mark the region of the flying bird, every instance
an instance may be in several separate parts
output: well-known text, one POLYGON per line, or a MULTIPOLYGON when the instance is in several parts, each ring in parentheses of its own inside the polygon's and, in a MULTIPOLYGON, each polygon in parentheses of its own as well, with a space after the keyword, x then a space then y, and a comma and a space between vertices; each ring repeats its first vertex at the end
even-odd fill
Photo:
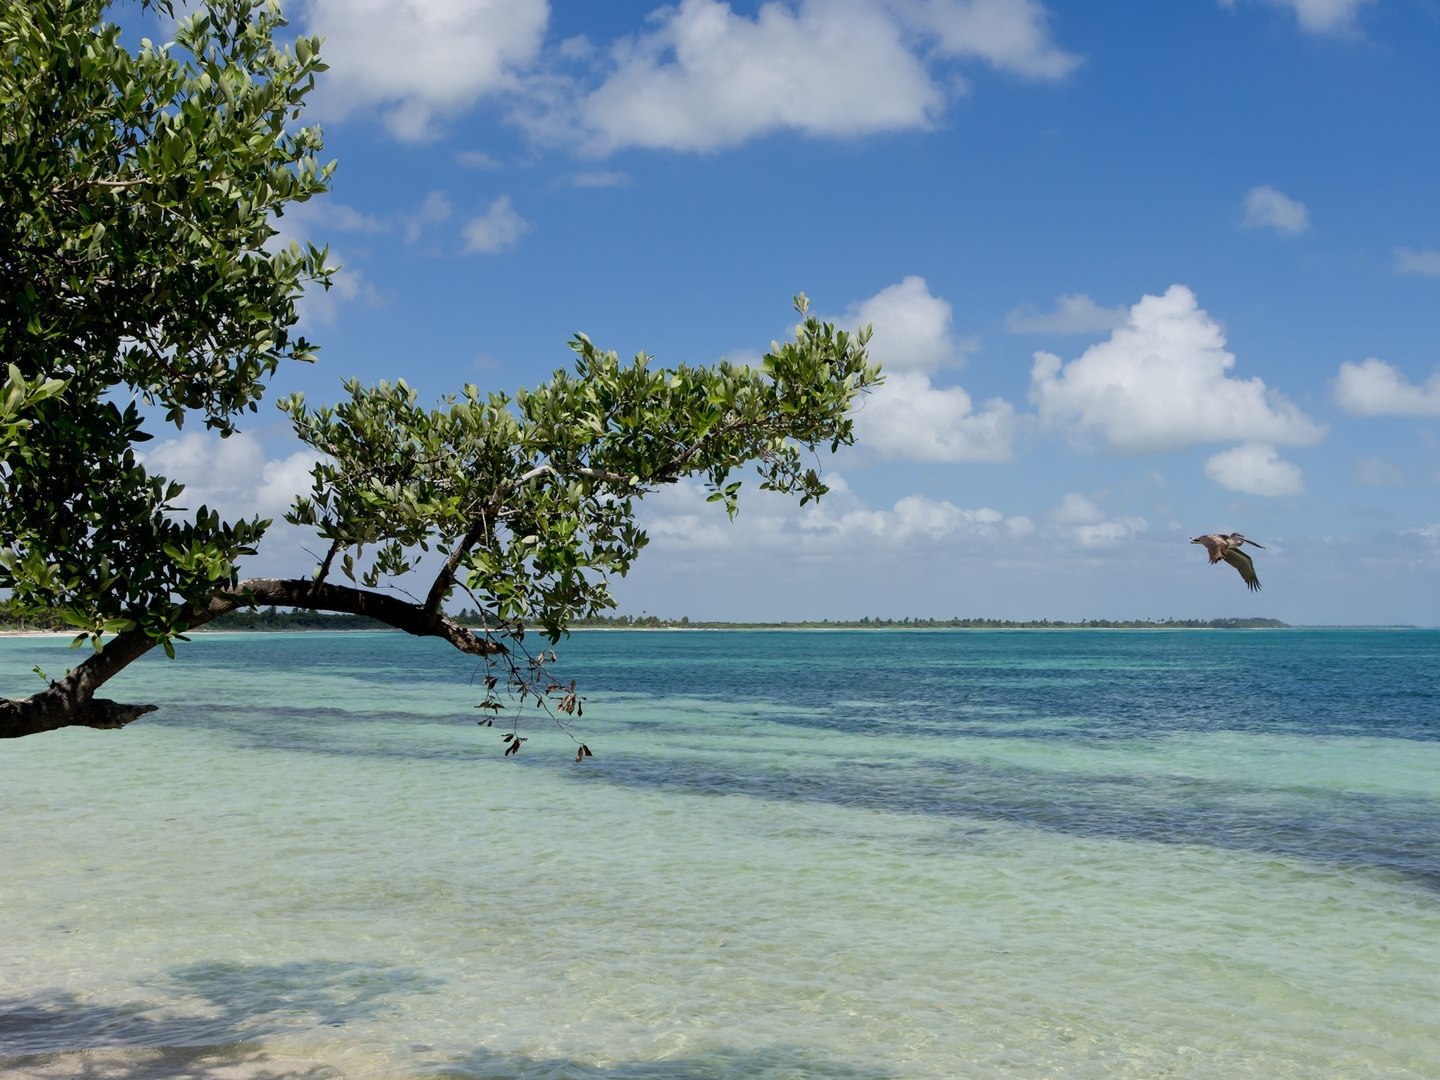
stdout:
POLYGON ((1250 590, 1257 591, 1261 588, 1251 557, 1240 549, 1242 545, 1249 544, 1263 550, 1264 546, 1236 532, 1229 534, 1208 534, 1192 538, 1191 543, 1203 545, 1209 554, 1209 562, 1213 564, 1222 560, 1234 567, 1238 572, 1250 590))

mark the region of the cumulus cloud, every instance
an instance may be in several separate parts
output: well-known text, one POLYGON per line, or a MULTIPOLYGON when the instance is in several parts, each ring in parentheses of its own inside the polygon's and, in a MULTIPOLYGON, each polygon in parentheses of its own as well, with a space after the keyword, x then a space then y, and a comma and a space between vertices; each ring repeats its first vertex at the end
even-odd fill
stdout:
POLYGON ((1414 385, 1401 371, 1374 357, 1358 362, 1342 362, 1333 390, 1335 401, 1348 412, 1362 416, 1440 416, 1440 367, 1421 385, 1414 385))
POLYGON ((1010 312, 1006 319, 1006 327, 1012 334, 1057 334, 1064 335, 1098 333, 1112 330, 1124 323, 1128 314, 1127 307, 1102 308, 1086 294, 1067 294, 1059 297, 1053 311, 1044 314, 1030 305, 1023 305, 1010 312))
POLYGON ((788 554, 851 554, 858 548, 907 551, 917 544, 943 544, 964 540, 978 543, 999 542, 1033 534, 1035 526, 1026 516, 1007 516, 989 507, 968 508, 920 495, 905 495, 886 508, 871 509, 852 493, 842 476, 826 476, 832 492, 819 502, 802 508, 791 498, 753 490, 733 524, 709 502, 701 485, 685 483, 661 489, 648 497, 642 507, 642 524, 652 538, 652 548, 685 551, 743 551, 755 558, 781 550, 788 554))
POLYGON ((934 34, 936 51, 943 55, 977 59, 1003 70, 1038 79, 1057 79, 1066 76, 1080 64, 1080 58, 1059 48, 1052 43, 1047 10, 1035 0, 891 0, 890 6, 909 27, 934 34))
POLYGON ((186 432, 173 439, 158 442, 142 457, 147 469, 183 484, 186 489, 179 502, 191 513, 203 504, 230 518, 256 515, 278 519, 287 511, 296 495, 309 490, 311 468, 321 457, 309 448, 298 449, 282 458, 268 458, 261 439, 243 432, 225 439, 211 433, 186 432))
POLYGON ((1305 489, 1301 470, 1295 465, 1280 458, 1274 446, 1267 443, 1251 442, 1216 454, 1207 460, 1204 467, 1205 474, 1226 489, 1256 496, 1286 496, 1302 494, 1305 489))
POLYGON ((466 252, 492 254, 514 247, 531 227, 531 223, 520 216, 511 203, 507 194, 494 200, 485 213, 468 221, 462 229, 466 252))
POLYGON ((1227 375, 1236 362, 1217 323, 1200 307, 1190 289, 1175 284, 1162 296, 1146 296, 1131 308, 1124 324, 1067 365, 1058 355, 1043 351, 1034 354, 1030 395, 1042 427, 1069 436, 1077 445, 1087 446, 1097 439, 1105 448, 1122 454, 1170 450, 1210 442, 1251 441, 1306 444, 1320 440, 1326 431, 1258 378, 1240 379, 1227 375))
POLYGON ((885 383, 867 398, 855 418, 858 444, 886 458, 933 462, 1001 462, 1013 459, 1013 445, 1019 423, 1012 406, 1001 398, 990 399, 977 412, 969 394, 960 386, 936 387, 926 373, 903 371, 887 374, 885 383))
POLYGON ((918 57, 909 51, 894 20, 878 4, 860 3, 837 5, 803 4, 798 11, 777 3, 764 5, 753 19, 737 14, 719 0, 685 0, 679 6, 658 11, 656 29, 615 45, 615 69, 603 83, 576 104, 578 121, 593 149, 605 152, 628 146, 705 151, 739 143, 756 134, 789 128, 813 135, 844 136, 925 126, 939 113, 945 99, 918 57))
POLYGON ((1273 187, 1263 185, 1251 188, 1244 197, 1242 225, 1247 228, 1269 228, 1286 235, 1297 235, 1307 230, 1310 224, 1308 210, 1303 204, 1288 197, 1273 187))
POLYGON ((977 411, 970 395, 961 386, 937 386, 930 374, 939 368, 963 364, 965 352, 975 347, 975 341, 957 342, 953 334, 953 313, 950 303, 933 295, 922 277, 910 276, 851 307, 835 322, 852 327, 870 325, 873 330, 869 353, 884 366, 885 383, 867 397, 856 417, 857 437, 863 447, 886 458, 933 462, 994 462, 1011 460, 1018 421, 1012 406, 999 398, 988 401, 977 411))
POLYGON ((753 14, 737 13, 726 0, 684 0, 654 9, 643 31, 608 43, 573 36, 544 51, 549 12, 548 0, 297 0, 301 29, 325 37, 324 55, 331 68, 313 100, 316 115, 325 120, 375 114, 394 137, 414 142, 434 137, 444 123, 487 97, 503 101, 513 120, 540 136, 575 141, 600 154, 628 147, 708 151, 781 129, 832 138, 928 127, 952 96, 967 88, 959 68, 975 62, 1033 80, 1060 80, 1081 62, 1055 43, 1045 6, 1035 0, 771 0, 753 14))
POLYGON ((1440 250, 1413 251, 1403 248, 1396 248, 1394 252, 1395 269, 1398 273, 1440 277, 1440 250))
MULTIPOLYGON (((1289 9, 1293 11, 1302 29, 1315 33, 1335 33, 1347 30, 1352 26, 1359 10, 1372 0, 1270 0, 1271 5, 1289 9)), ((1235 7, 1235 0, 1220 0, 1222 7, 1231 8, 1235 7)))
POLYGON ((537 60, 549 14, 547 0, 304 0, 299 21, 306 32, 325 36, 322 54, 331 67, 315 96, 315 111, 320 117, 340 119, 359 111, 376 110, 388 131, 397 138, 416 141, 433 137, 441 120, 470 108, 483 96, 516 87, 519 75, 537 60))
POLYGON ((934 370, 941 367, 963 363, 964 353, 976 347, 974 340, 957 343, 952 334, 953 312, 949 302, 932 295, 924 278, 912 275, 848 309, 845 316, 836 321, 849 327, 872 326, 873 334, 869 348, 871 356, 883 364, 887 372, 902 370, 934 370))
POLYGON ((1047 516, 1052 531, 1068 543, 1084 548, 1100 548, 1113 546, 1128 538, 1148 530, 1148 523, 1143 517, 1130 515, 1111 519, 1100 506, 1083 494, 1072 492, 1066 494, 1057 505, 1050 510, 1047 516))
POLYGON ((1106 548, 1116 546, 1148 530, 1148 524, 1142 516, 1128 516, 1123 518, 1073 526, 1072 531, 1074 541, 1080 548, 1106 548))
POLYGON ((820 137, 846 137, 930 126, 942 110, 956 79, 931 67, 945 60, 975 59, 1031 79, 1061 78, 1079 62, 1052 44, 1044 8, 1031 0, 803 0, 763 4, 753 17, 737 13, 723 0, 683 0, 652 15, 650 31, 616 42, 608 54, 610 68, 596 87, 529 119, 532 130, 556 136, 579 135, 592 152, 606 153, 626 147, 705 151, 737 144, 757 135, 788 129, 820 137))

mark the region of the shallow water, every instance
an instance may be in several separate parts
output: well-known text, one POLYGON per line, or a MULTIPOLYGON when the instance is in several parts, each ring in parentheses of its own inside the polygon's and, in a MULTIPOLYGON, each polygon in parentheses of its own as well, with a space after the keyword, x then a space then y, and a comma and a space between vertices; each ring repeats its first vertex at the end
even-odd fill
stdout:
MULTIPOLYGON (((124 732, 66 731, 0 745, 0 1073, 18 1077, 664 1078, 1177 1077, 1212 1078, 1433 1077, 1440 1054, 1440 633, 1424 631, 831 632, 579 633, 561 646, 561 665, 588 697, 575 731, 597 754, 577 767, 571 740, 540 717, 524 721, 524 750, 506 759, 496 730, 474 727, 474 663, 398 634, 211 635, 126 673, 113 695, 162 705, 124 732)), ((0 640, 0 692, 31 692, 33 664, 55 673, 74 657, 55 641, 0 640)))

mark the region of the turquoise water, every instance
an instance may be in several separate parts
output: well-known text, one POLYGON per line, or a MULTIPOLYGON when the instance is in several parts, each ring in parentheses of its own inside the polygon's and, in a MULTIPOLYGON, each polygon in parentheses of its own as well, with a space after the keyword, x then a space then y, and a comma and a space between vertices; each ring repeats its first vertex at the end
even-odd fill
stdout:
MULTIPOLYGON (((162 705, 125 732, 66 731, 0 745, 0 1075, 24 1078, 700 1078, 1435 1078, 1440 1052, 1440 633, 1428 631, 1194 631, 760 632, 582 632, 561 645, 561 667, 588 697, 576 731, 597 756, 577 766, 569 735, 527 718, 523 752, 505 759, 497 730, 475 727, 476 665, 439 645, 392 634, 212 635, 125 673, 112 696, 162 705)), ((0 640, 0 693, 31 692, 36 664, 54 674, 74 657, 54 640, 0 640)))

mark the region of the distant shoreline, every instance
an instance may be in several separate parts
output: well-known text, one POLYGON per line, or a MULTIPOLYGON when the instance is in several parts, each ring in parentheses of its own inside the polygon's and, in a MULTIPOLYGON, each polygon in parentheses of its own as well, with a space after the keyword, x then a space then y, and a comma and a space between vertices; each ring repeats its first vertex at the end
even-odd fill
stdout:
MULTIPOLYGON (((1101 631, 1114 632, 1136 631, 1319 630, 1391 630, 1420 631, 1440 629, 1410 624, 1327 624, 1323 625, 1275 624, 1252 625, 1230 624, 1217 625, 1144 624, 1107 625, 1101 620, 1094 623, 1030 622, 1000 623, 993 625, 908 624, 868 625, 853 623, 706 623, 617 626, 582 625, 569 628, 572 633, 597 632, 626 632, 649 633, 746 631, 751 632, 894 632, 898 631, 925 632, 1101 631)), ((259 634, 364 633, 401 633, 393 627, 207 627, 188 631, 186 636, 234 636, 259 634)), ((0 639, 68 639, 74 636, 74 630, 0 629, 0 639)))

